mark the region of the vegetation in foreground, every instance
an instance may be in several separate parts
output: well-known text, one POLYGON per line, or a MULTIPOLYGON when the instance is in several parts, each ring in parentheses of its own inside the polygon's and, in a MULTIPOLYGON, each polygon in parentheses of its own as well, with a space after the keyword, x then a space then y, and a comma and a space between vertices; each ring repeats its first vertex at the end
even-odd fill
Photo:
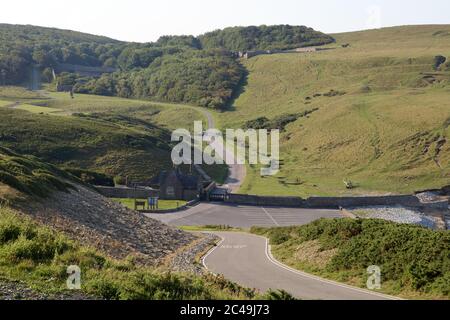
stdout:
POLYGON ((42 292, 51 294, 67 292, 66 281, 68 276, 67 267, 74 264, 81 268, 81 287, 83 293, 94 298, 111 299, 131 299, 135 300, 158 299, 199 299, 203 300, 218 299, 236 299, 273 298, 274 293, 270 292, 265 296, 258 296, 251 290, 243 288, 222 278, 211 275, 197 276, 189 274, 173 273, 165 271, 161 268, 153 268, 140 266, 134 263, 132 256, 124 260, 112 260, 96 250, 82 246, 58 233, 48 228, 37 225, 27 218, 9 209, 2 207, 0 211, 0 277, 12 280, 23 281, 33 289, 42 292))
POLYGON ((450 299, 450 231, 436 231, 421 227, 372 219, 322 219, 303 226, 275 228, 263 228, 255 227, 251 229, 252 233, 267 236, 270 240, 274 257, 291 267, 324 277, 365 288, 368 275, 366 270, 370 266, 375 265, 381 267, 381 292, 396 295, 407 298, 428 299, 450 299))

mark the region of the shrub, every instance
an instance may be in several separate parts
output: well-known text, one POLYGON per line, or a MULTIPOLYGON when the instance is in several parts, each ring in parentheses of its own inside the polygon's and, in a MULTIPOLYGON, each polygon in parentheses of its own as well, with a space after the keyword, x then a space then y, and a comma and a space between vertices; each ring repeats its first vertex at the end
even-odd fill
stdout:
POLYGON ((251 232, 266 235, 274 245, 279 244, 286 250, 296 250, 299 244, 307 241, 318 240, 322 250, 338 249, 324 269, 328 272, 342 274, 353 270, 364 276, 366 268, 371 265, 377 265, 381 268, 384 281, 392 281, 399 287, 426 293, 433 293, 446 296, 449 294, 448 285, 450 277, 450 231, 437 231, 413 225, 403 224, 374 219, 322 219, 300 227, 264 228, 252 228, 251 232), (286 235, 290 235, 289 242, 286 244, 286 235))

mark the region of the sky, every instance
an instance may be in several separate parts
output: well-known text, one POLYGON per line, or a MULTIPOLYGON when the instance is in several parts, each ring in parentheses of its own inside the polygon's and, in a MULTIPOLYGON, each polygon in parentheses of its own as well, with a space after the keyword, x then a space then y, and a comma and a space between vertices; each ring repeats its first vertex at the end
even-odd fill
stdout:
POLYGON ((305 25, 326 33, 335 33, 400 25, 423 24, 450 24, 450 0, 339 0, 221 0, 160 0, 156 1, 142 0, 17 0, 0 0, 0 23, 28 24, 68 29, 105 36, 125 41, 148 42, 157 40, 161 35, 177 35, 188 34, 197 35, 213 30, 231 26, 265 25, 280 24, 305 25))

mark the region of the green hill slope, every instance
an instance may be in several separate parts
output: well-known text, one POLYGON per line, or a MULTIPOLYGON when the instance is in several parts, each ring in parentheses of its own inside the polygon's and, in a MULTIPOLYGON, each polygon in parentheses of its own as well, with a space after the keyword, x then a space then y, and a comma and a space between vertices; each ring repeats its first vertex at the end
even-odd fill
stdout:
POLYGON ((334 35, 338 45, 351 44, 347 47, 305 54, 282 54, 259 56, 243 62, 249 73, 244 91, 228 112, 221 114, 220 121, 223 127, 241 127, 248 121, 264 116, 270 119, 287 114, 297 113, 316 108, 319 110, 288 125, 282 136, 282 169, 277 177, 260 178, 258 168, 251 168, 242 192, 265 194, 319 195, 383 193, 387 192, 400 193, 450 184, 450 149, 448 141, 450 134, 450 71, 445 63, 435 70, 435 56, 450 57, 450 25, 401 27, 334 35), (353 190, 346 190, 342 179, 350 179, 359 186, 353 190))
POLYGON ((0 203, 6 201, 11 194, 5 191, 3 186, 7 186, 27 195, 42 197, 48 196, 53 191, 67 191, 74 188, 69 182, 78 183, 82 183, 78 179, 50 164, 42 162, 38 158, 31 156, 23 156, 18 154, 7 148, 0 147, 0 190, 1 188, 0 203))
POLYGON ((74 169, 80 168, 115 176, 126 177, 139 180, 151 178, 161 170, 171 167, 170 151, 170 134, 172 129, 183 127, 190 128, 195 120, 204 120, 202 115, 193 107, 152 103, 144 101, 107 97, 84 95, 76 95, 74 100, 66 93, 53 93, 48 96, 29 98, 29 92, 12 88, 7 90, 3 87, 0 100, 0 146, 8 147, 22 154, 31 154, 56 165, 74 169), (10 94, 15 100, 8 101, 10 94))

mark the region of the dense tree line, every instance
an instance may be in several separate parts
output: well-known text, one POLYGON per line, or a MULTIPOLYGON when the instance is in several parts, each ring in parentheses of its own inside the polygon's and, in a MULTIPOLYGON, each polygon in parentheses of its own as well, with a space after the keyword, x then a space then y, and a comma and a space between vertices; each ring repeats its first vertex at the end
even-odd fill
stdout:
POLYGON ((111 74, 106 74, 97 79, 93 79, 85 83, 76 84, 75 92, 105 95, 139 98, 151 97, 158 100, 164 101, 192 103, 207 107, 217 108, 224 107, 231 97, 244 72, 243 67, 235 61, 234 57, 228 51, 214 50, 190 50, 171 55, 164 55, 155 59, 147 68, 128 71, 122 71, 111 74))
POLYGON ((232 96, 244 74, 244 69, 236 59, 233 51, 259 49, 280 49, 310 45, 316 45, 332 42, 333 38, 305 27, 284 26, 233 28, 211 32, 199 37, 189 36, 164 36, 152 43, 128 43, 102 37, 65 30, 28 26, 0 24, 0 84, 21 84, 28 80, 32 66, 39 67, 42 72, 42 79, 49 82, 53 80, 53 70, 64 64, 93 67, 103 67, 114 68, 118 71, 111 74, 106 73, 98 78, 81 77, 76 74, 60 72, 58 81, 59 85, 74 86, 76 92, 126 97, 149 98, 173 102, 182 102, 217 108, 225 106, 232 96))
POLYGON ((285 25, 267 26, 264 25, 260 26, 238 27, 227 28, 222 30, 217 30, 203 35, 199 37, 202 44, 203 48, 222 48, 233 51, 268 50, 279 49, 279 50, 310 46, 322 45, 334 42, 332 37, 304 26, 295 26, 285 25))
POLYGON ((92 66, 115 65, 115 61, 126 45, 125 43, 104 37, 95 36, 72 31, 30 26, 0 24, 0 71, 3 75, 3 79, 0 79, 5 84, 19 84, 27 79, 31 65, 37 65, 43 69, 48 68, 55 67, 60 63, 65 63, 86 66, 92 66))

